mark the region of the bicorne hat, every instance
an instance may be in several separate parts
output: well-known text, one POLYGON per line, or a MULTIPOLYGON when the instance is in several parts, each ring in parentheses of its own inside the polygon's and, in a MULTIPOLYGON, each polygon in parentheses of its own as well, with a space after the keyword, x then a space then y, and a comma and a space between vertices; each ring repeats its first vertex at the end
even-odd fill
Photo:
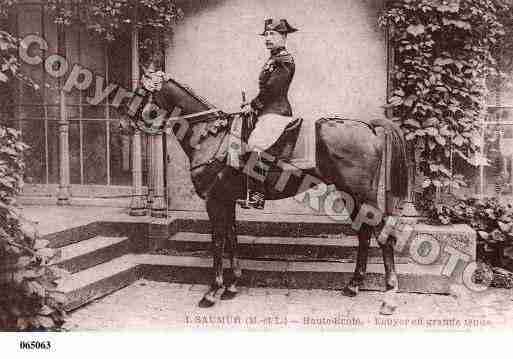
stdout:
POLYGON ((277 32, 286 34, 291 33, 298 31, 298 29, 294 28, 288 23, 286 19, 274 20, 276 19, 267 19, 264 23, 264 31, 259 35, 264 36, 266 31, 275 31, 277 32))

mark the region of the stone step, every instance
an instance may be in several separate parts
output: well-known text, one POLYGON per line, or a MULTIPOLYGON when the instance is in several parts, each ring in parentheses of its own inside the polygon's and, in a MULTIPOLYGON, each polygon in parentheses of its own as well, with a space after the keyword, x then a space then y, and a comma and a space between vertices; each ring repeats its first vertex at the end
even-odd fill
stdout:
POLYGON ((129 254, 117 258, 102 264, 81 271, 61 279, 58 283, 58 290, 64 292, 69 300, 65 309, 69 311, 75 309, 94 300, 116 291, 131 284, 140 278, 137 263, 134 259, 134 255, 129 254))
MULTIPOLYGON (((212 280, 212 259, 194 256, 181 256, 138 254, 129 254, 76 273, 60 280, 58 289, 66 294, 69 302, 65 308, 69 311, 116 291, 141 278, 150 280, 194 284, 210 284, 212 280)), ((297 289, 316 289, 339 290, 349 281, 354 270, 354 263, 330 262, 317 261, 309 262, 290 261, 240 260, 243 273, 240 285, 250 287, 271 287, 297 289)), ((408 263, 396 264, 399 281, 399 289, 402 292, 444 294, 449 293, 449 280, 441 275, 442 265, 424 266, 408 263)), ((362 290, 384 290, 384 266, 378 263, 368 263, 368 270, 362 290)), ((229 262, 225 260, 225 268, 229 268, 229 262)))
POLYGON ((113 237, 95 236, 95 237, 65 246, 61 248, 61 259, 55 264, 59 267, 65 269, 71 273, 75 273, 82 270, 107 262, 117 257, 130 253, 130 242, 127 237, 113 237))
MULTIPOLYGON (((298 261, 324 261, 355 262, 358 248, 358 237, 349 235, 340 234, 338 235, 325 235, 321 237, 291 237, 257 236, 239 235, 239 258, 246 259, 262 259, 298 261)), ((156 253, 180 256, 186 255, 203 256, 210 256, 211 248, 211 234, 184 232, 179 232, 168 239, 156 253)), ((377 241, 373 238, 370 243, 369 254, 369 263, 383 263, 381 249, 378 245, 377 241)), ((412 262, 408 254, 396 253, 396 263, 408 263, 412 262)))
MULTIPOLYGON (((355 259, 356 251, 358 244, 358 240, 356 236, 333 235, 322 237, 291 237, 238 235, 239 247, 239 257, 250 259, 281 258, 328 259, 355 259)), ((178 232, 167 240, 161 249, 167 249, 169 254, 177 254, 195 252, 209 251, 211 247, 211 234, 187 232, 178 232)), ((370 256, 381 257, 381 251, 376 242, 371 240, 370 256)), ((166 253, 161 250, 159 253, 166 253)))
MULTIPOLYGON (((249 287, 277 287, 339 290, 349 281, 354 270, 354 256, 331 258, 329 254, 345 255, 356 251, 357 241, 353 233, 340 234, 336 227, 324 227, 310 222, 304 226, 299 222, 289 226, 281 227, 279 223, 263 224, 254 222, 239 234, 242 251, 247 257, 241 260, 244 275, 240 284, 249 287), (267 258, 255 258, 254 251, 275 256, 267 258)), ((186 221, 173 221, 170 226, 164 243, 169 255, 147 254, 126 254, 106 262, 74 273, 60 282, 60 288, 69 297, 68 310, 74 309, 117 290, 143 277, 151 280, 198 284, 210 284, 213 276, 212 261, 209 250, 210 235, 206 235, 208 228, 201 224, 202 230, 197 231, 197 224, 186 221)), ((444 264, 438 260, 432 265, 421 265, 405 260, 397 253, 396 267, 399 278, 399 289, 403 292, 447 294, 452 280, 441 275, 444 264)), ((475 233, 467 228, 418 225, 415 229, 415 239, 420 236, 434 239, 442 244, 456 248, 467 254, 471 259, 475 259, 475 233)), ((368 272, 362 290, 384 290, 384 270, 382 262, 375 254, 378 249, 375 240, 371 245, 371 255, 368 266, 368 272)), ((89 244, 84 247, 70 247, 64 250, 64 260, 71 260, 76 257, 88 256, 95 252, 105 250, 97 240, 97 245, 89 244)), ((124 243, 106 240, 102 243, 108 248, 124 243)), ((226 260, 224 268, 229 268, 226 260)))
POLYGON ((93 238, 98 235, 99 229, 99 224, 96 222, 87 224, 65 229, 61 231, 44 235, 46 236, 42 237, 50 242, 49 247, 54 248, 61 248, 66 246, 93 238))
MULTIPOLYGON (((245 216, 238 216, 237 221, 237 233, 240 235, 253 235, 257 233, 262 236, 272 236, 295 237, 309 236, 330 235, 338 235, 341 233, 348 235, 355 235, 356 233, 351 227, 351 222, 338 221, 338 222, 323 216, 285 216, 281 215, 269 216, 264 216, 260 215, 253 218, 245 216)), ((173 222, 172 227, 175 233, 182 232, 211 233, 211 225, 208 219, 203 217, 193 218, 183 218, 177 217, 173 222)))
MULTIPOLYGON (((252 260, 241 260, 243 275, 240 285, 251 287, 279 287, 295 289, 330 289, 337 290, 342 289, 350 279, 354 270, 354 263, 324 262, 300 262, 252 260)), ((149 280, 196 284, 209 284, 212 280, 212 258, 160 255, 138 255, 135 259, 141 267, 141 271, 144 277, 149 280)), ((442 294, 449 294, 449 279, 440 275, 443 265, 424 266, 408 263, 406 264, 397 264, 396 268, 399 278, 399 291, 404 292, 442 294)), ((366 277, 362 290, 384 290, 384 268, 382 264, 369 263, 366 277)), ((224 266, 229 267, 227 260, 224 266)))

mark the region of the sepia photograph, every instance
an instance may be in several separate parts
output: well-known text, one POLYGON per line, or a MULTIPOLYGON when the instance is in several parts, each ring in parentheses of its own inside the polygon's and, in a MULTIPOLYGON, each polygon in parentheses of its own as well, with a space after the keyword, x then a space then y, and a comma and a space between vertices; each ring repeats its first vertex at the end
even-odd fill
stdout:
POLYGON ((194 332, 333 332, 478 333, 511 331, 513 322, 513 0, 0 0, 0 336, 19 335, 11 345, 19 352, 52 352, 59 340, 36 336, 51 333, 63 339, 76 333, 194 332))

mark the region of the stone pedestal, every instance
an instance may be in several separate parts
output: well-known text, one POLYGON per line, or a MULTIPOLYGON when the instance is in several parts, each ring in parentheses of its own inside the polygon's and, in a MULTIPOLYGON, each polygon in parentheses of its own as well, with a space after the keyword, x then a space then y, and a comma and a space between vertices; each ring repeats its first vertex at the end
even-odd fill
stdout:
POLYGON ((151 210, 151 217, 164 218, 167 216, 167 208, 164 184, 164 163, 163 140, 163 136, 161 135, 150 136, 151 150, 151 191, 152 195, 151 210))
MULTIPOLYGON (((447 287, 453 283, 462 283, 465 270, 470 271, 476 260, 477 242, 477 236, 474 230, 466 225, 437 226, 422 224, 412 224, 413 230, 407 242, 403 246, 399 245, 397 256, 401 256, 408 257, 412 264, 417 266, 419 273, 426 271, 434 272, 447 282, 447 287)), ((428 288, 431 284, 427 282, 422 284, 428 288)))
POLYGON ((143 194, 142 181, 142 164, 141 141, 141 134, 137 130, 133 137, 133 149, 132 172, 132 188, 133 194, 129 212, 133 216, 144 216, 147 214, 146 201, 143 194))

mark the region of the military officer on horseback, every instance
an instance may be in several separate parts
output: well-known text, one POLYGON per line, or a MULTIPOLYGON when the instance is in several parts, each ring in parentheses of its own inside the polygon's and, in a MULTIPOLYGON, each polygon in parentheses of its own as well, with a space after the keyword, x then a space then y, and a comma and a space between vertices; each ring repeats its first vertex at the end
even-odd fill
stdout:
MULTIPOLYGON (((276 142, 289 123, 293 121, 291 106, 287 96, 289 88, 295 72, 295 66, 293 57, 286 49, 287 34, 298 31, 284 19, 277 20, 267 19, 264 25, 264 31, 260 35, 264 37, 266 47, 271 53, 259 76, 259 93, 252 101, 243 105, 243 113, 257 116, 257 121, 254 129, 249 136, 248 145, 249 151, 259 154, 268 149, 276 142)), ((240 203, 245 208, 252 207, 258 209, 264 209, 265 197, 264 182, 248 177, 248 193, 245 200, 240 203)), ((265 179, 264 165, 259 170, 265 179)))

